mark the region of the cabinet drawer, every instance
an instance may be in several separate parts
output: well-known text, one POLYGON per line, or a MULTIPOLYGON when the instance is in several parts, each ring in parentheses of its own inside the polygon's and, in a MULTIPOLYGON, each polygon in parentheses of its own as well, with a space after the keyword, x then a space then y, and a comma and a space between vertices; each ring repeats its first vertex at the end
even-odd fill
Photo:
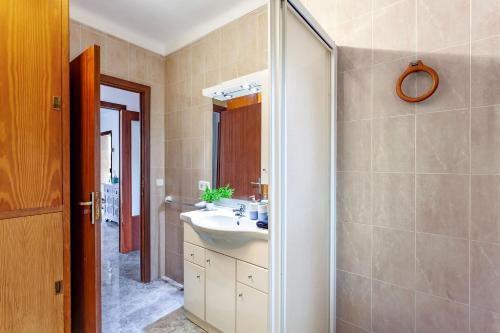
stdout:
POLYGON ((185 242, 184 243, 184 259, 188 261, 196 264, 202 267, 205 267, 205 249, 201 247, 185 242))
POLYGON ((268 317, 268 296, 264 293, 240 283, 237 284, 236 333, 267 333, 268 317))
POLYGON ((245 262, 237 260, 237 281, 259 290, 263 292, 268 293, 268 270, 245 262))
POLYGON ((186 310, 187 310, 199 318, 205 321, 205 269, 185 260, 184 263, 184 306, 186 310))

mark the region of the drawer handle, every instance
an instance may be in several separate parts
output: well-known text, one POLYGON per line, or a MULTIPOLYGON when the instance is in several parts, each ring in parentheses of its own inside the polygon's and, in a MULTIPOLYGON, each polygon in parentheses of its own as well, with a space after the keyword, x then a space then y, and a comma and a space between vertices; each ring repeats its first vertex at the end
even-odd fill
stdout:
POLYGON ((189 255, 192 257, 194 257, 194 254, 192 253, 189 255))
POLYGON ((212 261, 210 259, 206 259, 206 262, 209 263, 212 261))
POLYGON ((242 297, 243 297, 243 293, 241 293, 237 296, 242 297))
POLYGON ((253 277, 252 275, 248 275, 248 279, 251 279, 252 281, 253 277))
POLYGON ((195 276, 199 279, 200 277, 200 275, 195 276))

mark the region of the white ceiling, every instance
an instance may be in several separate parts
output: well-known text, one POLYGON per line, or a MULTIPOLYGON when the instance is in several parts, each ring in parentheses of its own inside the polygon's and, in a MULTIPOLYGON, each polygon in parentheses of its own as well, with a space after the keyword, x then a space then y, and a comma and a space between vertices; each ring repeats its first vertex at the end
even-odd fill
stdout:
POLYGON ((152 51, 164 55, 168 54, 182 47, 233 20, 267 3, 267 0, 70 0, 70 15, 73 19, 152 51))

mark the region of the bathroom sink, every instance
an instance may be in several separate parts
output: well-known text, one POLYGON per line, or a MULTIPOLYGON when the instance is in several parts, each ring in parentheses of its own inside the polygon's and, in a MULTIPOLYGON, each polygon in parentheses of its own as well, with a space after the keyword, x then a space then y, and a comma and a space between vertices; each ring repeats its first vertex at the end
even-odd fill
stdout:
POLYGON ((183 221, 190 224, 197 233, 203 238, 209 238, 214 241, 218 242, 235 243, 244 242, 257 239, 264 240, 268 240, 268 230, 257 228, 256 222, 245 217, 238 218, 230 209, 224 208, 220 208, 212 211, 204 210, 200 210, 182 213, 180 216, 183 221))

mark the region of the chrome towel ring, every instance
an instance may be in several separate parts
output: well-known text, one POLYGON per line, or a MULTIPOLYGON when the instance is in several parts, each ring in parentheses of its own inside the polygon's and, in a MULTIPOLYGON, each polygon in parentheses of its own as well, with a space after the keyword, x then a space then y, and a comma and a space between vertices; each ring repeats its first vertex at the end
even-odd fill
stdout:
POLYGON ((439 77, 437 73, 434 69, 430 67, 425 65, 421 60, 419 60, 410 63, 405 71, 401 75, 397 81, 396 86, 396 91, 398 96, 403 100, 407 102, 413 103, 420 102, 428 98, 433 95, 437 88, 439 84, 439 77), (415 72, 426 72, 432 79, 432 84, 429 90, 422 95, 417 97, 410 97, 405 94, 402 89, 402 84, 406 77, 415 72))

